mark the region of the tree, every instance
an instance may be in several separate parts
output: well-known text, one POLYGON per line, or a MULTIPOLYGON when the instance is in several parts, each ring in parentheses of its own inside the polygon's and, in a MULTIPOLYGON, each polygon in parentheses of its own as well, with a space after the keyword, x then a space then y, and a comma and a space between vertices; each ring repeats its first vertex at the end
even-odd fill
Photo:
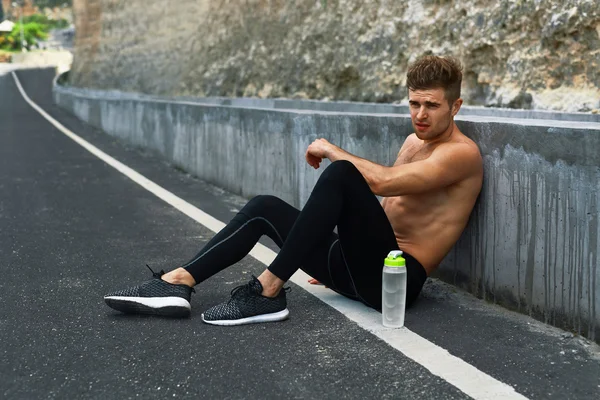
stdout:
POLYGON ((0 2, 0 22, 4 21, 4 12, 1 0, 0 2))

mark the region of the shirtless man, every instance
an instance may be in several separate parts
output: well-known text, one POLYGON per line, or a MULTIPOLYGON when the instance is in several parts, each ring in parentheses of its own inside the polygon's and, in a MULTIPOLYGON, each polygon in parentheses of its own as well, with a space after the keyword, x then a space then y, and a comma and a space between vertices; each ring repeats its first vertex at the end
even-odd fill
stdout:
POLYGON ((322 173, 302 212, 274 196, 256 196, 188 263, 167 273, 153 273, 153 279, 136 286, 104 296, 106 304, 121 312, 181 316, 190 315, 190 298, 194 286, 243 258, 264 234, 270 236, 281 249, 273 263, 257 278, 233 290, 230 301, 211 308, 202 314, 202 320, 209 324, 230 325, 284 320, 289 314, 283 285, 299 268, 338 293, 381 310, 382 261, 391 250, 403 250, 407 268, 407 306, 416 299, 428 275, 436 268, 458 239, 466 225, 482 185, 483 170, 482 159, 476 144, 459 131, 453 120, 461 107, 460 90, 462 76, 460 63, 451 58, 425 56, 410 65, 407 76, 411 119, 415 132, 406 139, 393 166, 383 166, 353 155, 323 139, 317 139, 308 147, 305 156, 309 165, 317 169, 325 157, 333 162, 322 173), (375 195, 383 196, 381 205, 375 195))

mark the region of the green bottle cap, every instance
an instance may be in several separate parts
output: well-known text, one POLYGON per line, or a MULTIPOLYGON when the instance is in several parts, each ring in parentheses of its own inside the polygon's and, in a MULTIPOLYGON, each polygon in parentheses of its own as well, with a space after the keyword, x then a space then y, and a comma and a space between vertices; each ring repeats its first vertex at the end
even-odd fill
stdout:
POLYGON ((405 260, 402 256, 403 252, 399 250, 395 251, 391 251, 388 255, 384 262, 384 265, 390 267, 405 267, 405 260))

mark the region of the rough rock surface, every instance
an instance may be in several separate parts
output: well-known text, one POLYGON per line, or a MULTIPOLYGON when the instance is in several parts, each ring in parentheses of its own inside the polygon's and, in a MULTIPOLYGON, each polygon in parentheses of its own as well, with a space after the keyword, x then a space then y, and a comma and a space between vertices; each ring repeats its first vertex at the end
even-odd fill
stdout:
POLYGON ((168 95, 281 97, 382 102, 397 102, 406 99, 405 76, 407 64, 422 54, 453 54, 465 64, 464 95, 466 104, 571 111, 597 111, 600 106, 600 6, 597 0, 464 0, 460 2, 445 0, 380 0, 376 1, 348 0, 181 0, 166 2, 158 0, 74 0, 76 47, 71 79, 73 85, 168 95))

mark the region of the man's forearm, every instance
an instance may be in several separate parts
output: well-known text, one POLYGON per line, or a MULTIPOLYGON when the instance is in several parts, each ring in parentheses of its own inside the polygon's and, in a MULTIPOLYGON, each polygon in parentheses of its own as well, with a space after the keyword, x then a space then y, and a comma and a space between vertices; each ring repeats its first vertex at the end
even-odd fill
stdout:
POLYGON ((386 167, 354 155, 334 145, 333 144, 327 154, 327 158, 331 161, 344 160, 350 161, 361 173, 372 190, 374 193, 385 173, 386 167))

